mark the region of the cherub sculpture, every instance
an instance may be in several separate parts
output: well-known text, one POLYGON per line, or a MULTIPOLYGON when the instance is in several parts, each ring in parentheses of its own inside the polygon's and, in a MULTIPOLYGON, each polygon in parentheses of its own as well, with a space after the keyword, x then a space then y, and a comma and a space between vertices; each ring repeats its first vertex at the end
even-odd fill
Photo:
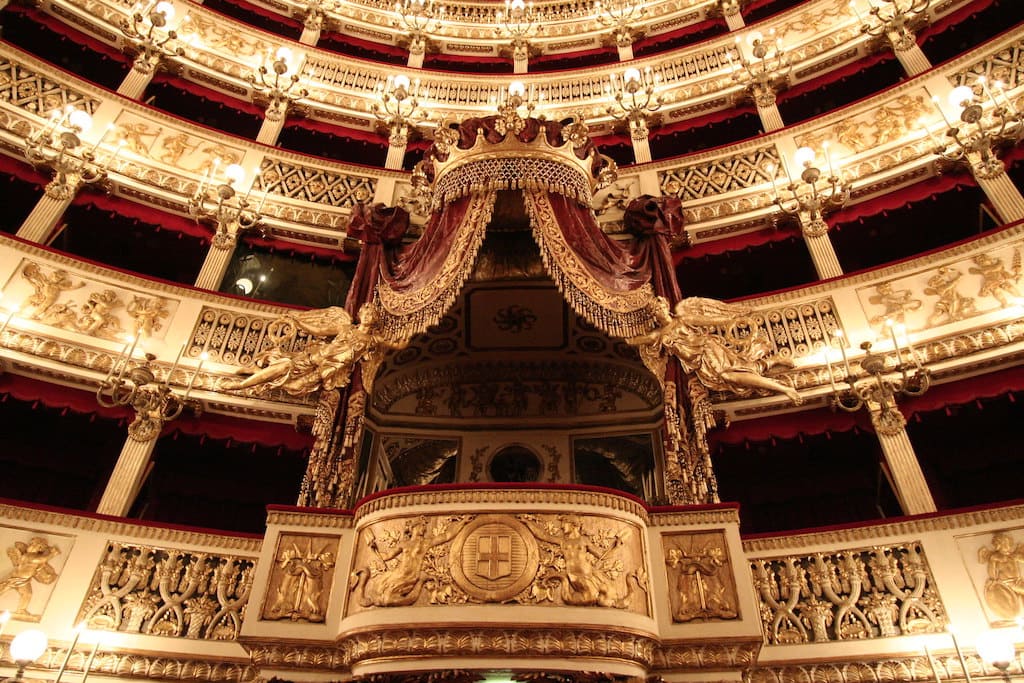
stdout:
POLYGON ((279 387, 292 396, 302 396, 323 388, 328 390, 347 386, 357 363, 362 362, 369 365, 363 379, 368 389, 386 350, 403 347, 386 340, 374 331, 376 316, 372 304, 366 304, 359 311, 360 323, 356 325, 349 314, 342 307, 331 307, 287 314, 270 325, 279 331, 276 343, 255 357, 253 363, 239 370, 238 374, 249 375, 245 380, 224 382, 223 388, 233 390, 251 388, 261 391, 279 387), (293 352, 282 351, 282 345, 295 338, 298 329, 326 339, 311 339, 303 349, 293 352))
POLYGON ((28 262, 22 270, 22 275, 34 287, 34 293, 28 298, 27 303, 33 311, 30 317, 34 320, 43 320, 52 315, 59 305, 58 300, 63 292, 79 288, 84 286, 84 282, 76 283, 64 269, 55 269, 49 272, 44 271, 37 263, 28 262))
POLYGON ((764 375, 775 365, 792 365, 791 361, 771 354, 770 346, 758 327, 750 323, 752 311, 747 307, 694 296, 681 300, 672 312, 666 299, 658 296, 655 312, 661 326, 649 333, 629 340, 631 344, 637 345, 644 363, 657 374, 659 367, 663 375, 665 353, 676 356, 685 370, 693 375, 709 390, 731 392, 745 397, 757 390, 783 394, 798 405, 802 400, 796 389, 764 375), (741 338, 735 330, 744 322, 752 332, 741 338), (714 333, 713 328, 724 328, 724 333, 714 333))

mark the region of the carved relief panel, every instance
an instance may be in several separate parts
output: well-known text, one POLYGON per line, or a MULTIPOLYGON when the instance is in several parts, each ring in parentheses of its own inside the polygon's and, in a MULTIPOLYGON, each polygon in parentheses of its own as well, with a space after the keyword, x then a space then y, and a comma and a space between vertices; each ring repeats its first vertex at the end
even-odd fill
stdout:
POLYGON ((347 614, 380 607, 503 603, 545 606, 589 606, 619 609, 648 615, 648 587, 640 528, 624 521, 577 514, 519 514, 499 513, 419 517, 382 521, 361 529, 354 553, 347 614))
POLYGON ((47 603, 73 544, 73 538, 11 527, 0 527, 0 545, 4 549, 6 558, 0 561, 0 610, 9 610, 13 619, 24 621, 39 622, 47 603))
POLYGON ((989 623, 994 626, 1007 626, 1024 618, 1024 528, 1014 528, 957 538, 957 543, 963 563, 968 572, 976 595, 989 623))
POLYGON ((279 537, 262 610, 262 618, 268 620, 290 619, 294 621, 323 622, 331 596, 339 541, 338 536, 317 536, 285 533, 279 537))
POLYGON ((669 598, 673 622, 682 623, 697 621, 730 620, 739 618, 739 603, 733 569, 724 532, 716 531, 663 534, 662 540, 669 590, 669 598))
POLYGON ((161 338, 166 331, 167 324, 177 307, 177 303, 151 294, 129 289, 120 284, 93 279, 83 279, 76 274, 60 268, 25 260, 14 278, 3 289, 5 298, 9 298, 20 306, 19 316, 43 324, 108 340, 122 340, 126 337, 139 335, 145 338, 161 338))

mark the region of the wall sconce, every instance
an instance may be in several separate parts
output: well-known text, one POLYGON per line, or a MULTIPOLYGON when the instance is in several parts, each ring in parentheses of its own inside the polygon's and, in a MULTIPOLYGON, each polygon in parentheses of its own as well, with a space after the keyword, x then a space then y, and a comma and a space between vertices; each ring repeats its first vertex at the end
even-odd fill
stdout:
POLYGON ((928 22, 926 12, 932 0, 868 0, 868 18, 864 17, 859 10, 855 0, 851 0, 850 5, 861 24, 861 32, 877 38, 886 36, 894 49, 900 51, 910 49, 916 42, 914 31, 928 22))
POLYGON ((616 103, 606 109, 607 113, 616 119, 628 122, 631 135, 634 139, 646 139, 648 132, 648 116, 658 110, 663 104, 663 97, 654 93, 660 81, 660 76, 656 74, 648 67, 642 72, 637 68, 626 69, 620 82, 613 72, 610 76, 610 90, 616 103))
POLYGON ((104 407, 131 407, 135 413, 135 418, 128 428, 129 436, 140 443, 157 438, 165 423, 178 418, 187 406, 196 413, 202 408, 198 402, 189 400, 193 386, 208 356, 205 352, 200 355, 200 362, 190 378, 184 393, 180 395, 172 390, 168 384, 178 366, 186 345, 182 346, 175 361, 164 382, 157 383, 152 364, 156 359, 155 354, 145 353, 143 363, 133 364, 132 357, 141 336, 137 335, 127 343, 96 391, 97 402, 104 407))
POLYGON ((253 209, 249 199, 259 179, 259 170, 254 170, 254 179, 243 196, 235 189, 235 185, 243 185, 245 180, 245 171, 239 164, 230 164, 224 168, 224 182, 215 184, 210 181, 216 178, 219 164, 219 158, 208 171, 194 194, 189 200, 188 209, 197 222, 204 221, 212 223, 216 230, 213 239, 213 246, 220 249, 234 248, 239 233, 252 229, 260 224, 262 210, 267 198, 267 193, 263 191, 260 203, 253 209))
POLYGON ((946 124, 948 141, 938 142, 928 133, 936 147, 936 153, 945 160, 970 164, 975 174, 982 178, 993 178, 1004 173, 1004 165, 995 155, 995 148, 1002 144, 1014 144, 1024 138, 1024 112, 1017 111, 1013 104, 1006 95, 1001 81, 995 81, 990 88, 987 79, 980 75, 975 83, 982 96, 977 95, 976 88, 964 84, 955 88, 948 94, 948 104, 951 109, 959 111, 959 123, 950 121, 935 95, 932 100, 946 124))
POLYGON ((772 185, 774 202, 784 214, 795 218, 799 221, 803 233, 808 236, 821 236, 827 232, 828 226, 824 219, 824 214, 845 204, 849 197, 851 187, 834 170, 829 146, 827 141, 824 146, 824 153, 829 173, 825 186, 819 188, 819 182, 822 178, 822 170, 815 164, 816 152, 808 147, 799 147, 794 156, 794 162, 800 170, 799 183, 794 179, 784 158, 780 158, 789 183, 782 191, 788 192, 790 197, 781 193, 776 183, 774 167, 768 169, 772 185))
POLYGON ((296 87, 300 79, 299 73, 292 71, 292 51, 286 47, 281 47, 275 52, 269 68, 266 64, 261 64, 254 74, 248 75, 248 80, 260 96, 268 101, 265 118, 272 121, 281 121, 291 104, 309 94, 306 88, 296 87))
POLYGON ((539 16, 535 11, 532 2, 527 3, 522 0, 505 0, 505 11, 499 10, 495 16, 499 25, 495 30, 495 35, 500 38, 510 38, 513 52, 513 58, 515 62, 524 62, 529 59, 530 47, 530 39, 543 31, 543 26, 538 24, 539 16))
POLYGON ((24 150, 27 160, 38 168, 48 168, 54 171, 54 179, 47 185, 46 194, 55 199, 62 200, 71 199, 82 185, 97 183, 105 179, 110 165, 120 152, 124 142, 119 144, 118 149, 102 164, 97 162, 97 151, 102 138, 89 149, 83 149, 82 136, 90 130, 93 124, 91 114, 70 104, 65 109, 52 112, 46 125, 24 139, 24 150))
POLYGON ((371 112, 389 131, 389 144, 396 147, 405 147, 408 143, 409 130, 426 119, 426 113, 420 107, 418 99, 420 92, 420 79, 412 81, 405 75, 400 74, 388 78, 386 82, 379 82, 376 89, 379 101, 371 104, 371 112))
POLYGON ((10 644, 10 654, 17 667, 14 681, 22 681, 25 669, 28 665, 35 661, 46 651, 48 644, 47 636, 42 630, 31 629, 20 632, 16 635, 10 644))
POLYGON ((150 4, 148 9, 142 11, 141 4, 134 7, 130 19, 122 20, 119 28, 137 54, 133 67, 143 73, 152 73, 163 58, 184 55, 183 46, 173 44, 179 39, 176 30, 168 27, 175 17, 175 6, 166 0, 150 4))
POLYGON ((774 36, 772 29, 767 40, 760 31, 752 31, 747 34, 746 40, 753 60, 749 59, 745 56, 740 37, 736 37, 736 48, 738 55, 738 62, 734 61, 730 52, 726 53, 727 61, 732 66, 732 79, 742 83, 746 91, 758 107, 769 107, 775 104, 777 91, 787 85, 792 66, 789 55, 783 50, 780 40, 774 36))
POLYGON ((640 37, 640 32, 634 30, 631 25, 646 15, 646 8, 640 0, 607 0, 603 3, 599 0, 595 0, 593 7, 598 22, 604 26, 612 29, 612 36, 617 46, 622 47, 629 46, 640 37))
POLYGON ((904 327, 887 320, 886 324, 892 339, 897 361, 894 367, 889 367, 885 356, 872 351, 873 343, 868 341, 862 342, 860 348, 866 352, 860 363, 861 374, 857 377, 853 373, 845 347, 845 340, 842 330, 835 330, 832 335, 838 342, 842 358, 844 374, 842 381, 847 387, 840 387, 836 380, 836 372, 828 349, 825 354, 832 394, 832 405, 847 412, 855 412, 866 406, 872 412, 872 421, 876 428, 884 434, 891 434, 903 429, 906 421, 896 407, 896 396, 921 396, 931 387, 931 372, 918 361, 916 349, 910 344, 904 327), (904 335, 906 348, 912 360, 910 365, 904 362, 902 349, 897 338, 897 331, 904 335), (899 373, 895 378, 891 373, 899 373))
POLYGON ((398 19, 392 22, 393 26, 403 29, 408 34, 409 40, 408 49, 411 54, 421 55, 426 52, 429 35, 438 31, 442 25, 446 10, 444 5, 436 4, 430 0, 400 0, 395 2, 394 9, 398 19))

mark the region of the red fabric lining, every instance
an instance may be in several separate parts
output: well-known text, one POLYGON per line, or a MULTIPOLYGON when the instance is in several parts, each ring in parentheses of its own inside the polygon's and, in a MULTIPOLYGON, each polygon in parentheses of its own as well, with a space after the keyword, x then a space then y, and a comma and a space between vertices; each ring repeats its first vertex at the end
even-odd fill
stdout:
MULTIPOLYGON (((710 440, 714 443, 737 444, 747 441, 764 442, 772 438, 791 439, 801 434, 810 435, 832 432, 844 432, 854 428, 871 429, 866 409, 855 413, 835 412, 824 408, 816 410, 804 411, 735 422, 726 430, 715 432, 710 440)), ((937 410, 950 405, 963 405, 980 398, 990 398, 1016 391, 1024 390, 1024 365, 1003 371, 982 375, 959 381, 934 386, 922 396, 901 400, 899 404, 900 410, 910 420, 915 414, 937 410)))
MULTIPOLYGON (((298 433, 292 425, 236 418, 224 415, 207 414, 197 417, 183 416, 165 426, 162 436, 178 432, 190 435, 204 435, 217 440, 231 439, 235 441, 269 447, 282 447, 294 451, 305 451, 313 441, 310 435, 298 433)), ((0 374, 0 395, 8 395, 22 402, 39 402, 50 408, 67 409, 80 414, 95 414, 110 420, 132 421, 134 414, 129 408, 106 408, 98 404, 94 393, 11 373, 0 374)))

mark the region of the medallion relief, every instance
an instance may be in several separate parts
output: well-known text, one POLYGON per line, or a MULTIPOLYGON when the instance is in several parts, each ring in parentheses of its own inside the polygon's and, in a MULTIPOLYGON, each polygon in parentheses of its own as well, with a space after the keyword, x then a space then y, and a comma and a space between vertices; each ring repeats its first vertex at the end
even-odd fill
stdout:
POLYGON ((640 530, 633 525, 620 521, 579 514, 491 514, 417 518, 377 523, 361 531, 349 584, 351 593, 347 610, 349 614, 369 608, 418 605, 502 603, 533 605, 595 606, 648 614, 647 584, 640 530))
POLYGON ((262 614, 263 619, 270 620, 289 619, 293 621, 323 622, 330 598, 338 547, 338 536, 308 536, 296 534, 283 534, 279 537, 274 565, 269 579, 262 614))
POLYGON ((720 531, 709 532, 672 534, 663 536, 669 587, 669 595, 673 622, 684 623, 695 621, 730 620, 739 618, 738 599, 733 570, 724 533, 720 531))

